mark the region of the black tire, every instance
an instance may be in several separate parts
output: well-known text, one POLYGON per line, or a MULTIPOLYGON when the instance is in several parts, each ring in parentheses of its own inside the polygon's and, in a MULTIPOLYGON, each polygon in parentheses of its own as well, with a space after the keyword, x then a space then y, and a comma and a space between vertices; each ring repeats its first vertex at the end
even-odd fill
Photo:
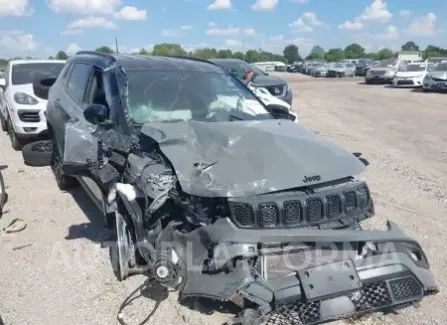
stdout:
POLYGON ((12 118, 8 117, 7 126, 7 131, 10 138, 11 144, 13 149, 17 151, 20 151, 22 148, 22 144, 20 140, 14 130, 11 119, 12 118))
POLYGON ((4 118, 0 112, 0 122, 2 131, 7 131, 7 128, 8 130, 7 124, 4 118))
POLYGON ((121 214, 117 212, 116 215, 116 246, 111 249, 115 250, 111 254, 114 271, 119 281, 125 280, 129 275, 130 264, 131 256, 131 251, 130 242, 131 240, 129 230, 125 218, 121 214))
POLYGON ((51 167, 54 174, 58 186, 61 191, 65 191, 77 187, 79 183, 76 178, 64 174, 62 170, 60 154, 56 143, 53 136, 51 139, 52 149, 52 154, 50 162, 51 167))
POLYGON ((22 149, 22 153, 25 164, 29 166, 41 167, 46 166, 50 166, 52 157, 52 145, 50 140, 42 140, 38 141, 32 142, 26 145, 22 149))
POLYGON ((48 99, 48 94, 49 90, 56 80, 58 78, 54 76, 50 76, 42 74, 36 74, 33 83, 33 88, 34 94, 38 97, 42 99, 48 99))

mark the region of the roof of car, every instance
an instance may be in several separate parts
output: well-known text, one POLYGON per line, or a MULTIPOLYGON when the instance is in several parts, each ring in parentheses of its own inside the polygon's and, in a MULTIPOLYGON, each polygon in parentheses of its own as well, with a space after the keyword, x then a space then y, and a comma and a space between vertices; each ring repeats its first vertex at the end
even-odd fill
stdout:
POLYGON ((24 64, 37 63, 64 63, 65 65, 66 61, 64 60, 53 60, 49 59, 43 60, 35 59, 25 60, 21 59, 23 60, 12 60, 8 62, 12 65, 24 64))
POLYGON ((74 58, 90 59, 96 61, 101 61, 101 57, 105 66, 109 65, 116 62, 126 70, 174 70, 197 71, 223 73, 222 69, 210 62, 198 59, 186 57, 164 56, 154 56, 115 54, 104 54, 97 52, 92 52, 78 52, 74 58))

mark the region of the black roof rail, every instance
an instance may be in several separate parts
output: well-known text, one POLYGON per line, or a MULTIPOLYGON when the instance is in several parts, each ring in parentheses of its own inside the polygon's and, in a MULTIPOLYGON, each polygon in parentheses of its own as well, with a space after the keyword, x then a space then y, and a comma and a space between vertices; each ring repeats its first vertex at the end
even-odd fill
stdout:
POLYGON ((97 55, 109 58, 114 59, 113 55, 101 52, 93 51, 80 51, 75 54, 77 55, 84 54, 93 55, 97 55))
POLYGON ((184 56, 170 56, 165 55, 161 56, 158 57, 174 58, 185 59, 187 59, 188 60, 200 62, 212 64, 216 66, 218 66, 218 65, 211 61, 204 59, 192 57, 184 56))

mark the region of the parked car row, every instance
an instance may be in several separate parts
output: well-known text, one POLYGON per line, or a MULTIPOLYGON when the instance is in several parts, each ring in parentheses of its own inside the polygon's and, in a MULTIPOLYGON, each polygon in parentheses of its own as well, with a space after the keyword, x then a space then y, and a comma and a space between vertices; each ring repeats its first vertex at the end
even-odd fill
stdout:
POLYGON ((346 77, 363 76, 366 84, 389 84, 394 87, 399 87, 422 88, 424 92, 433 91, 440 91, 447 90, 447 57, 436 57, 423 61, 411 61, 400 59, 377 60, 365 59, 354 62, 347 60, 333 63, 321 62, 303 62, 288 68, 288 72, 298 72, 316 77, 346 77))

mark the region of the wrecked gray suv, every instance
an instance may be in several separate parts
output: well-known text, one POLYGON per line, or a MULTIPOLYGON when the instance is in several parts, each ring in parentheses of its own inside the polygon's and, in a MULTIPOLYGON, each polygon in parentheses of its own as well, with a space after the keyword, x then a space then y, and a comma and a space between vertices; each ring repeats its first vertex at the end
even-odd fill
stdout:
POLYGON ((116 274, 121 281, 131 274, 143 273, 164 288, 179 291, 179 302, 202 312, 224 311, 236 315, 228 324, 258 325, 267 322, 271 324, 313 324, 358 314, 406 306, 438 291, 423 250, 417 242, 403 234, 396 225, 390 222, 387 231, 367 231, 356 229, 359 222, 373 214, 373 203, 367 184, 355 176, 365 170, 365 161, 287 119, 289 114, 274 106, 265 106, 239 80, 212 63, 185 58, 122 56, 82 52, 71 58, 50 90, 47 114, 48 128, 53 144, 52 166, 59 186, 65 189, 80 182, 116 228, 116 274))

